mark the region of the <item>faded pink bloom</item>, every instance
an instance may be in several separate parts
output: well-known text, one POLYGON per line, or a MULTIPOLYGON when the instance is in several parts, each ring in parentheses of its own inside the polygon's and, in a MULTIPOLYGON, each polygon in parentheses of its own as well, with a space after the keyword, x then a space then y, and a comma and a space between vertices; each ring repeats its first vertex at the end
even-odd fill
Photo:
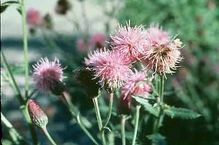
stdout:
POLYGON ((47 127, 46 126, 48 122, 48 118, 47 116, 41 108, 34 100, 30 99, 28 101, 28 111, 32 121, 35 125, 41 128, 47 127))
POLYGON ((117 87, 121 86, 123 82, 127 77, 129 75, 132 73, 131 69, 129 68, 130 66, 124 59, 120 53, 115 51, 110 51, 103 49, 105 50, 98 50, 91 54, 85 59, 85 63, 90 69, 94 71, 95 75, 95 78, 100 78, 99 83, 103 85, 106 84, 110 87, 117 87))
POLYGON ((32 26, 38 26, 42 25, 43 21, 43 19, 39 11, 33 8, 30 8, 27 12, 27 23, 32 26))
POLYGON ((144 44, 146 39, 146 35, 143 27, 141 26, 139 26, 131 27, 129 23, 127 26, 122 27, 120 26, 116 33, 112 36, 111 37, 112 41, 112 45, 114 49, 120 51, 121 53, 122 54, 132 61, 138 60, 141 56, 142 55, 143 47, 144 44))
POLYGON ((171 40, 171 39, 168 33, 162 30, 157 26, 153 27, 150 27, 147 31, 147 42, 144 47, 144 53, 142 61, 145 66, 149 69, 153 70, 154 72, 162 74, 169 73, 173 73, 177 66, 175 65, 178 63, 182 60, 181 53, 179 50, 182 48, 182 43, 179 39, 171 40))
POLYGON ((106 36, 104 34, 100 33, 97 33, 93 34, 90 38, 90 45, 93 46, 97 47, 98 48, 103 48, 106 40, 106 36))
POLYGON ((79 38, 78 40, 77 38, 76 45, 79 52, 84 53, 88 52, 88 46, 84 39, 83 38, 79 38))
POLYGON ((133 95, 141 96, 145 96, 148 95, 149 92, 151 92, 151 85, 150 87, 148 80, 147 82, 146 77, 144 73, 145 72, 135 72, 135 73, 129 76, 125 82, 122 88, 121 87, 122 91, 122 94, 124 97, 125 100, 127 97, 131 97, 133 95))
POLYGON ((54 61, 49 61, 48 58, 42 58, 34 65, 33 66, 34 70, 33 75, 34 80, 38 89, 42 91, 50 91, 55 88, 56 88, 56 84, 57 86, 59 82, 62 82, 63 78, 63 69, 60 64, 58 59, 55 58, 54 61))

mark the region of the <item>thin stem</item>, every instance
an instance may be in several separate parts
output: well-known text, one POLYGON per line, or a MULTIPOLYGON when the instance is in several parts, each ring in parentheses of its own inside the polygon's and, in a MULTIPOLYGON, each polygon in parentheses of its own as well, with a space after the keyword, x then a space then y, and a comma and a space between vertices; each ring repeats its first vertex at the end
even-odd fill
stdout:
POLYGON ((25 99, 22 97, 21 92, 19 88, 12 72, 8 63, 7 62, 6 58, 2 50, 1 55, 1 57, 3 61, 3 64, 7 71, 11 79, 12 85, 13 83, 14 88, 17 93, 17 96, 16 94, 18 101, 19 99, 20 104, 24 105, 23 104, 25 103, 25 99))
POLYGON ((121 120, 121 131, 122 141, 122 145, 126 145, 126 139, 125 130, 125 126, 126 120, 125 115, 122 115, 121 120))
POLYGON ((65 104, 72 115, 72 116, 76 118, 77 122, 86 135, 92 140, 95 145, 99 145, 98 144, 97 142, 87 129, 83 123, 79 114, 77 116, 76 113, 77 115, 76 111, 77 113, 76 109, 72 103, 70 98, 72 97, 70 96, 66 91, 62 93, 61 97, 63 97, 60 99, 63 99, 63 103, 65 104))
POLYGON ((99 129, 100 133, 101 133, 101 137, 103 144, 104 145, 106 145, 106 143, 104 131, 102 131, 103 127, 102 121, 100 113, 99 104, 98 106, 98 101, 97 97, 94 97, 93 100, 94 105, 95 109, 96 116, 99 129))
POLYGON ((99 145, 97 142, 89 132, 85 127, 86 126, 82 123, 80 115, 78 113, 77 120, 77 121, 82 130, 83 130, 88 137, 92 140, 95 145, 99 145))
POLYGON ((29 87, 29 68, 28 53, 28 36, 26 26, 26 14, 24 1, 26 0, 21 0, 21 7, 22 23, 23 36, 23 40, 24 56, 25 72, 25 96, 27 99, 29 87))
POLYGON ((135 145, 136 140, 137 136, 138 128, 139 120, 140 110, 141 106, 139 105, 136 106, 136 110, 135 123, 135 127, 134 134, 132 142, 132 145, 135 145))
POLYGON ((32 135, 32 140, 34 145, 38 145, 38 140, 37 136, 36 131, 32 122, 31 118, 30 118, 28 110, 26 105, 21 108, 21 109, 26 121, 27 121, 29 129, 30 129, 31 137, 32 135))
POLYGON ((110 93, 110 97, 109 106, 108 115, 106 121, 104 125, 104 127, 108 127, 107 126, 110 120, 112 112, 113 102, 113 93, 110 93))
POLYGON ((17 131, 14 127, 5 116, 1 113, 1 120, 4 125, 9 129, 9 133, 12 139, 15 144, 21 144, 22 143, 27 144, 23 138, 17 131))
POLYGON ((159 128, 162 122, 163 116, 163 111, 162 106, 164 99, 163 100, 164 95, 163 97, 164 91, 164 75, 161 75, 160 78, 158 88, 159 88, 158 92, 159 90, 159 97, 158 101, 159 109, 159 114, 158 119, 157 117, 154 123, 154 125, 153 132, 154 134, 159 132, 159 128))
POLYGON ((43 127, 42 130, 52 145, 57 145, 49 133, 46 127, 43 127))

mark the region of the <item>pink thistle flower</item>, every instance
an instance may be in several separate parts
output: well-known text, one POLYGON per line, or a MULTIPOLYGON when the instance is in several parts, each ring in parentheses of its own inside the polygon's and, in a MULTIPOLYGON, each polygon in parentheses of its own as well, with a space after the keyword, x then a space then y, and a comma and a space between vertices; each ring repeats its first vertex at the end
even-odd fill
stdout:
POLYGON ((39 11, 33 8, 30 8, 27 12, 27 23, 32 26, 41 26, 43 22, 43 19, 39 11))
POLYGON ((119 103, 119 112, 123 114, 129 114, 130 112, 131 104, 132 100, 132 96, 140 96, 147 97, 151 91, 152 89, 150 85, 148 80, 146 80, 144 72, 136 72, 134 73, 128 77, 124 83, 124 84, 121 89, 121 95, 119 103))
POLYGON ((146 31, 147 41, 149 41, 149 44, 152 45, 160 45, 169 43, 171 38, 170 37, 168 32, 161 30, 163 29, 158 26, 160 25, 151 25, 146 31))
POLYGON ((90 54, 86 60, 85 58, 85 63, 90 69, 94 71, 95 75, 95 78, 99 78, 99 83, 103 85, 106 84, 110 87, 117 87, 121 86, 123 82, 132 72, 130 68, 130 66, 127 62, 122 56, 119 52, 113 51, 108 51, 104 49, 105 50, 98 50, 93 52, 95 53, 90 54))
POLYGON ((162 30, 157 26, 153 27, 152 27, 147 30, 147 41, 148 41, 144 48, 144 56, 142 60, 142 62, 147 68, 152 70, 157 73, 162 74, 169 73, 173 73, 177 66, 175 65, 178 63, 182 60, 181 53, 179 50, 182 48, 182 43, 179 39, 171 40, 169 34, 166 32, 162 30))
POLYGON ((111 37, 112 41, 112 45, 114 49, 120 51, 121 53, 122 54, 132 61, 138 60, 141 56, 142 54, 143 48, 146 38, 146 36, 143 27, 141 26, 130 27, 130 24, 126 25, 128 26, 122 27, 120 26, 116 33, 112 36, 111 37))
POLYGON ((106 36, 104 34, 100 33, 96 33, 92 35, 90 39, 90 45, 93 46, 97 47, 98 48, 103 48, 106 40, 106 36))
POLYGON ((60 64, 58 59, 55 58, 54 61, 49 61, 48 58, 42 58, 34 65, 33 66, 34 70, 33 75, 34 80, 38 89, 42 91, 50 91, 54 89, 59 83, 63 81, 63 69, 60 64))
POLYGON ((48 122, 48 118, 47 116, 41 108, 34 100, 30 99, 29 98, 28 105, 28 111, 30 115, 30 117, 33 123, 37 126, 41 128, 45 128, 48 122))
POLYGON ((135 72, 135 73, 128 77, 121 89, 122 91, 122 93, 123 99, 130 98, 131 98, 132 95, 143 96, 147 96, 151 91, 151 86, 149 85, 149 81, 147 80, 146 79, 145 73, 143 72, 135 72))

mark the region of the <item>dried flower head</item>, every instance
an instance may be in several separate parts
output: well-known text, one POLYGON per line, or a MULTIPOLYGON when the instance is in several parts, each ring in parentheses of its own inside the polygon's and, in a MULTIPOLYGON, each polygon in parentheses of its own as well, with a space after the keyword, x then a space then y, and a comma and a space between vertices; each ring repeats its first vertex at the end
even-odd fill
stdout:
POLYGON ((136 72, 134 73, 128 77, 121 89, 122 91, 122 95, 124 99, 129 98, 131 98, 132 95, 145 96, 147 96, 151 90, 151 86, 149 85, 149 81, 147 80, 146 79, 145 73, 143 72, 136 72))
POLYGON ((28 102, 28 108, 29 114, 33 123, 37 126, 41 128, 47 127, 46 126, 48 122, 48 118, 47 116, 41 108, 34 100, 30 99, 28 102))
POLYGON ((138 26, 132 27, 128 23, 127 26, 121 27, 121 25, 115 34, 111 36, 112 41, 112 45, 114 49, 119 51, 129 59, 131 60, 129 61, 134 61, 139 59, 141 57, 143 49, 143 46, 145 42, 146 38, 145 32, 142 26, 138 26))
POLYGON ((55 58, 54 61, 49 61, 48 58, 42 58, 34 65, 33 66, 34 70, 33 75, 34 80, 38 89, 42 91, 50 91, 58 87, 56 86, 60 84, 59 83, 63 81, 63 69, 60 64, 58 59, 55 58))
POLYGON ((157 26, 151 26, 147 31, 147 42, 144 47, 144 56, 142 60, 143 64, 147 66, 146 67, 152 70, 157 73, 162 74, 169 73, 173 73, 176 68, 176 64, 180 62, 182 59, 180 50, 182 47, 182 42, 178 39, 173 40, 166 31, 164 31, 160 28, 157 26))
POLYGON ((115 51, 110 51, 103 49, 105 50, 98 50, 91 54, 85 59, 85 63, 90 69, 94 71, 95 75, 95 78, 99 78, 99 82, 102 86, 105 84, 106 84, 110 87, 117 87, 121 86, 121 85, 128 75, 130 75, 132 72, 128 63, 122 56, 119 52, 115 51))
POLYGON ((30 8, 27 12, 27 23, 32 26, 41 26, 41 25, 43 21, 43 19, 39 11, 33 8, 30 8))

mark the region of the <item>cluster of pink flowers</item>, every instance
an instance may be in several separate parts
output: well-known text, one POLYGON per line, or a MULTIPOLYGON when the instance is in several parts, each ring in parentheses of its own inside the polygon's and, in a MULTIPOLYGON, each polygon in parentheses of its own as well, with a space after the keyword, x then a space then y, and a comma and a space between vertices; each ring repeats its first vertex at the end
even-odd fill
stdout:
MULTIPOLYGON (((92 66, 92 68, 95 72, 96 76, 100 78, 100 82, 110 82, 110 84, 114 84, 111 82, 124 82, 130 78, 125 76, 130 76, 130 69, 135 68, 132 64, 138 62, 145 66, 147 70, 160 74, 164 75, 167 73, 173 73, 176 68, 176 64, 179 63, 182 58, 179 49, 183 48, 182 47, 182 43, 179 39, 175 39, 171 38, 170 34, 162 29, 157 25, 151 25, 147 30, 142 26, 138 26, 132 27, 128 24, 127 26, 123 27, 120 26, 116 33, 111 36, 112 42, 112 46, 111 50, 96 51, 95 53, 91 53, 85 61, 85 63, 88 67, 92 66), (129 69, 123 69, 128 67, 129 69)), ((137 77, 138 75, 134 76, 137 77)))
MULTIPOLYGON (((85 58, 85 64, 89 70, 94 71, 94 79, 98 79, 101 86, 105 86, 111 88, 120 88, 121 94, 120 100, 124 108, 130 108, 131 100, 133 95, 138 96, 147 97, 150 93, 152 91, 151 84, 148 78, 148 72, 155 73, 160 75, 164 75, 168 73, 173 73, 176 68, 177 63, 182 59, 180 51, 182 47, 182 42, 177 38, 171 38, 170 34, 162 29, 157 25, 152 25, 146 30, 143 26, 139 26, 131 27, 128 23, 128 25, 124 27, 120 27, 115 34, 111 36, 111 48, 107 48, 99 49, 89 54, 87 58, 85 58), (135 66, 141 66, 144 65, 143 69, 138 69, 140 68, 135 66), (125 101, 125 105, 123 104, 125 101)), ((39 89, 45 91, 53 89, 57 84, 57 82, 62 82, 63 78, 63 69, 57 59, 51 62, 46 58, 40 60, 34 67, 34 71, 33 76, 37 86, 39 89)), ((90 42, 94 45, 97 41, 102 43, 105 39, 98 34, 92 37, 90 42)), ((80 42, 80 45, 84 46, 83 43, 80 42)))

